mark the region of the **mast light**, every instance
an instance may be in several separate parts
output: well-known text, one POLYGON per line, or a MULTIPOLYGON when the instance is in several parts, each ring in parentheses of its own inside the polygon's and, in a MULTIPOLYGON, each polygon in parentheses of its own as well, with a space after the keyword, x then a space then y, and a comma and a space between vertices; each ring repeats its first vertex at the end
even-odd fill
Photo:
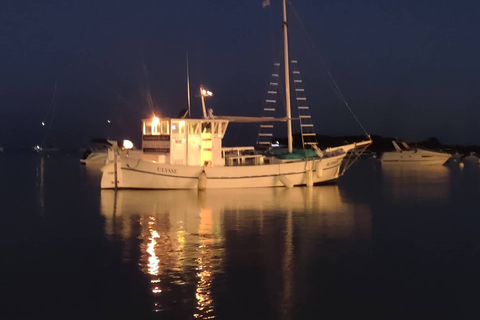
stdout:
POLYGON ((201 94, 202 92, 202 96, 206 97, 210 97, 213 96, 213 93, 210 91, 203 89, 202 88, 201 94))

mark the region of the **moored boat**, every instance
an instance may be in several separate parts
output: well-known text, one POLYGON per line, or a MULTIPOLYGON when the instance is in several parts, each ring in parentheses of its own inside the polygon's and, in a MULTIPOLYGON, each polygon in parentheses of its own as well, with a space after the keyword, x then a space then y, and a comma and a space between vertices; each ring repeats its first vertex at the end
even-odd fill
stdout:
POLYGON ((406 142, 401 142, 402 148, 395 141, 391 141, 395 148, 395 151, 388 152, 384 152, 381 158, 381 163, 399 163, 418 164, 439 165, 443 165, 451 156, 450 154, 442 152, 428 150, 420 148, 411 148, 406 142))
POLYGON ((470 152, 470 154, 469 155, 464 157, 463 160, 464 163, 471 164, 480 164, 480 159, 476 154, 475 152, 470 152))
MULTIPOLYGON (((294 153, 292 140, 292 119, 290 103, 290 87, 286 11, 286 4, 283 0, 284 55, 286 114, 283 118, 263 118, 224 116, 216 116, 206 110, 204 98, 212 96, 211 92, 202 87, 200 89, 204 118, 196 119, 181 117, 174 118, 153 116, 142 121, 142 152, 129 152, 127 147, 111 146, 108 151, 107 164, 103 169, 101 189, 126 188, 124 189, 212 189, 231 188, 290 187, 304 185, 311 186, 315 184, 333 181, 340 177, 358 157, 349 155, 348 162, 341 168, 342 164, 349 151, 357 148, 363 150, 371 144, 371 139, 363 141, 320 150, 317 144, 311 141, 304 141, 304 150, 299 153, 294 153), (278 121, 287 123, 288 155, 263 154, 255 152, 254 147, 242 147, 226 148, 222 147, 222 141, 230 122, 256 122, 270 123, 278 121)), ((316 134, 302 129, 302 135, 312 137, 316 134)), ((311 119, 306 114, 299 114, 298 120, 311 119)), ((303 122, 303 127, 313 128, 313 125, 303 122)), ((297 97, 297 101, 306 101, 305 97, 297 97)))
POLYGON ((94 139, 90 142, 92 143, 92 147, 85 151, 82 158, 80 159, 80 163, 86 165, 105 165, 107 158, 107 152, 108 148, 118 143, 117 141, 104 139, 94 139))

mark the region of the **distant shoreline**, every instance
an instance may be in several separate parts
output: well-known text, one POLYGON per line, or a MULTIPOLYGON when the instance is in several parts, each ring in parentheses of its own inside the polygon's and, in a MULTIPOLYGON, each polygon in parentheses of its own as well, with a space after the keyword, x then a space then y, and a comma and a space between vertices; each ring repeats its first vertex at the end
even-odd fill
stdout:
MULTIPOLYGON (((453 154, 457 152, 461 154, 469 155, 472 151, 480 155, 480 145, 443 144, 435 137, 431 137, 426 140, 420 141, 412 141, 400 140, 406 142, 412 147, 420 147, 435 150, 439 150, 453 154)), ((317 140, 321 149, 361 141, 367 138, 363 135, 333 136, 321 135, 317 135, 317 140)), ((368 148, 369 151, 380 154, 386 151, 394 151, 392 140, 398 140, 390 137, 385 137, 378 135, 370 135, 373 142, 368 148)), ((60 153, 84 153, 89 147, 69 148, 61 148, 60 146, 59 150, 51 151, 47 151, 45 152, 51 154, 60 153)), ((4 147, 2 154, 3 153, 35 153, 31 147, 20 147, 14 148, 4 147)), ((302 148, 301 135, 297 132, 293 137, 293 143, 295 148, 302 148)), ((281 144, 286 145, 287 143, 287 138, 276 138, 281 144)))

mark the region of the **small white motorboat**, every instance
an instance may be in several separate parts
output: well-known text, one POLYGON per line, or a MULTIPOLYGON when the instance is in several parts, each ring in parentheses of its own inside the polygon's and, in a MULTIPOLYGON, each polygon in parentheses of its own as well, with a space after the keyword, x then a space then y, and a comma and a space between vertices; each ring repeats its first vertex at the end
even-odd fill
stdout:
POLYGON ((99 139, 94 139, 91 141, 93 146, 88 149, 80 160, 80 163, 86 165, 105 165, 107 158, 107 150, 111 147, 118 144, 118 142, 113 140, 99 139))
POLYGON ((463 162, 467 164, 480 164, 480 159, 476 154, 475 152, 470 152, 470 155, 466 156, 463 158, 463 162))
POLYGON ((419 164, 438 165, 442 165, 452 156, 449 154, 444 152, 434 151, 418 148, 411 148, 406 142, 401 142, 402 148, 395 141, 391 141, 396 150, 389 152, 384 152, 381 159, 382 163, 400 163, 419 164))

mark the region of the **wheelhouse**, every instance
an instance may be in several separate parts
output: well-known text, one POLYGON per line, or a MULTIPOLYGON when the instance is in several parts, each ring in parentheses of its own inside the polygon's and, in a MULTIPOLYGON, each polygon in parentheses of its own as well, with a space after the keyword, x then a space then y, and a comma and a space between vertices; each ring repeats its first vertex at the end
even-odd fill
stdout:
POLYGON ((154 155, 164 155, 168 163, 177 165, 202 166, 221 166, 225 165, 225 161, 222 155, 222 140, 225 134, 229 121, 222 119, 195 119, 173 118, 164 118, 155 117, 143 120, 142 149, 144 153, 154 155))

